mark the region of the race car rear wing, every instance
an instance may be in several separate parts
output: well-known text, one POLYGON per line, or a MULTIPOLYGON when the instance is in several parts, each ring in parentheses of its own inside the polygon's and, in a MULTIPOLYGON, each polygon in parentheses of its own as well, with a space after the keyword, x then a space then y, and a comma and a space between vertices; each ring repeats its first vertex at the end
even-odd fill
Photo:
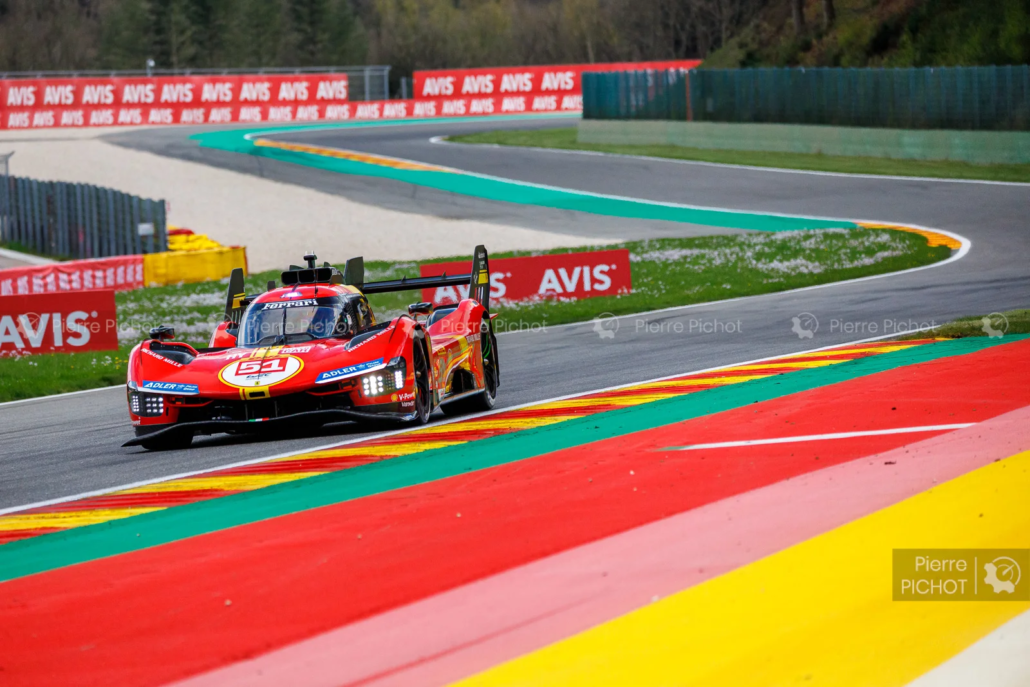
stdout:
POLYGON ((348 259, 344 272, 344 283, 354 286, 366 294, 394 292, 451 286, 467 285, 469 289, 469 297, 477 301, 489 311, 490 278, 487 249, 481 245, 475 248, 472 263, 472 270, 468 274, 416 277, 364 283, 363 257, 348 259))

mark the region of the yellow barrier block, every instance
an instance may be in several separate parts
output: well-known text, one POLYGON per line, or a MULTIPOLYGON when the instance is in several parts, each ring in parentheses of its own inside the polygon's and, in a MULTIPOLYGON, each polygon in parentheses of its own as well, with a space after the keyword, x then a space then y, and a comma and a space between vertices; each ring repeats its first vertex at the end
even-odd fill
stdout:
POLYGON ((183 235, 179 234, 168 236, 168 247, 169 251, 193 251, 217 249, 224 247, 219 243, 211 239, 206 234, 197 234, 183 235))
POLYGON ((149 286, 160 286, 181 283, 191 283, 222 279, 228 277, 233 269, 239 267, 247 271, 246 251, 244 247, 223 247, 215 249, 188 251, 172 251, 144 255, 144 283, 149 286))

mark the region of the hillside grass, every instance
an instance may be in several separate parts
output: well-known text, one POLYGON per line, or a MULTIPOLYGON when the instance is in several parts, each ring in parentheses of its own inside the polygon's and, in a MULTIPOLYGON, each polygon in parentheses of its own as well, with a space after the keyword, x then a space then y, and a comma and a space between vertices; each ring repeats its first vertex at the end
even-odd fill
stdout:
MULTIPOLYGON (((895 230, 837 229, 636 241, 605 247, 629 249, 633 293, 580 300, 544 300, 526 303, 494 302, 492 309, 499 314, 494 329, 499 332, 533 330, 610 315, 619 315, 785 290, 901 270, 937 262, 951 255, 948 247, 929 247, 922 236, 895 230)), ((0 359, 0 402, 125 383, 128 352, 155 326, 168 323, 176 328, 176 339, 204 348, 224 312, 226 282, 222 281, 134 290, 116 294, 120 347, 119 351, 62 355, 37 355, 0 359)), ((422 300, 420 291, 372 295, 369 300, 380 321, 405 313, 408 304, 422 300)), ((373 281, 419 275, 419 262, 366 262, 366 281, 373 281)), ((262 292, 270 279, 278 280, 279 272, 264 272, 247 278, 247 293, 262 292)), ((551 254, 596 251, 596 247, 547 251, 551 254)), ((514 252, 494 254, 493 259, 542 253, 514 252)), ((426 262, 465 260, 465 255, 426 262)))
POLYGON ((448 137, 448 140, 458 143, 503 145, 587 151, 736 165, 842 173, 999 181, 1030 183, 1030 165, 980 165, 950 161, 899 160, 880 158, 832 156, 813 154, 698 149, 669 145, 619 145, 584 143, 577 142, 577 131, 575 127, 532 130, 503 130, 448 137))

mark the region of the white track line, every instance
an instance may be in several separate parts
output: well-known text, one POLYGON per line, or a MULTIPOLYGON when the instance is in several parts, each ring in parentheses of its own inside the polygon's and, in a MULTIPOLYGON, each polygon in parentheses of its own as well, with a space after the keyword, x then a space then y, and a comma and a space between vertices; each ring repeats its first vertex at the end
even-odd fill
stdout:
MULTIPOLYGON (((864 179, 976 184, 1023 187, 1030 186, 1029 182, 1015 182, 969 179, 912 176, 882 175, 862 173, 848 173, 759 166, 725 163, 720 163, 621 153, 529 146, 469 143, 450 141, 447 136, 440 135, 429 138, 431 144, 459 146, 474 146, 499 149, 529 150, 548 153, 570 154, 592 156, 625 158, 652 162, 656 161, 695 166, 749 170, 767 172, 848 178, 860 178, 864 179)), ((757 151, 732 151, 736 152, 759 152, 757 151)))
MULTIPOLYGON (((316 451, 323 451, 365 441, 387 437, 411 431, 411 427, 356 438, 279 454, 230 463, 198 470, 174 474, 27 504, 0 509, 0 516, 24 510, 54 505, 138 487, 215 472, 226 469, 251 465, 316 451)), ((904 332, 899 332, 769 357, 762 358, 697 370, 677 373, 647 380, 633 382, 528 402, 483 413, 464 416, 433 423, 434 427, 474 419, 480 419, 501 413, 542 404, 549 403, 646 384, 657 382, 693 374, 701 374, 738 366, 789 358, 804 354, 857 345, 927 331, 928 327, 904 332)), ((898 344, 905 345, 905 341, 898 344)))
POLYGON ((977 423, 962 423, 956 424, 912 427, 876 430, 798 436, 751 440, 747 440, 668 447, 666 450, 688 451, 693 450, 741 447, 749 446, 843 439, 861 437, 910 433, 921 433, 962 429, 970 427, 977 423))
POLYGON ((62 393, 16 400, 4 402, 0 402, 0 407, 33 402, 39 402, 59 398, 119 388, 124 389, 126 385, 122 384, 105 387, 100 387, 70 392, 66 392, 62 393))

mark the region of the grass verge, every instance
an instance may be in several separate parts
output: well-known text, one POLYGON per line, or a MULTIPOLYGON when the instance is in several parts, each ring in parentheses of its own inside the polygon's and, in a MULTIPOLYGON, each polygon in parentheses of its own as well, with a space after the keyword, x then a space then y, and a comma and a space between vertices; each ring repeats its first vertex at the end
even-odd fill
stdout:
MULTIPOLYGON (((1002 334, 1030 334, 1030 309, 1019 309, 985 315, 963 317, 938 327, 931 332, 934 336, 952 338, 981 337, 1002 334)), ((923 332, 897 337, 901 341, 925 338, 928 332, 923 332)))
POLYGON ((615 145, 578 143, 576 127, 551 129, 496 131, 449 137, 451 141, 462 143, 521 146, 588 151, 751 166, 846 173, 1020 182, 1030 182, 1030 165, 980 165, 950 161, 897 160, 881 158, 830 156, 820 154, 778 153, 754 151, 711 150, 667 145, 615 145))
MULTIPOLYGON (((499 316, 494 326, 498 332, 530 329, 587 320, 609 313, 617 315, 773 292, 896 271, 937 262, 951 255, 948 247, 929 247, 922 236, 898 231, 862 229, 833 229, 825 230, 733 235, 629 242, 618 246, 630 250, 633 293, 580 300, 545 300, 521 303, 499 302, 493 305, 499 316)), ((120 350, 116 352, 0 358, 0 402, 123 383, 128 352, 154 325, 171 324, 176 328, 176 339, 204 347, 224 311, 226 285, 222 281, 135 290, 117 294, 120 350)), ((418 291, 370 296, 372 307, 381 320, 405 313, 408 304, 422 299, 418 291)), ((367 262, 366 279, 370 281, 419 275, 419 263, 367 262)), ((269 279, 278 279, 278 272, 265 272, 247 278, 247 293, 263 292, 269 279)), ((548 253, 587 252, 595 248, 553 250, 548 253)), ((531 254, 521 252, 494 254, 494 258, 531 254)), ((468 259, 462 256, 438 261, 468 259)))

